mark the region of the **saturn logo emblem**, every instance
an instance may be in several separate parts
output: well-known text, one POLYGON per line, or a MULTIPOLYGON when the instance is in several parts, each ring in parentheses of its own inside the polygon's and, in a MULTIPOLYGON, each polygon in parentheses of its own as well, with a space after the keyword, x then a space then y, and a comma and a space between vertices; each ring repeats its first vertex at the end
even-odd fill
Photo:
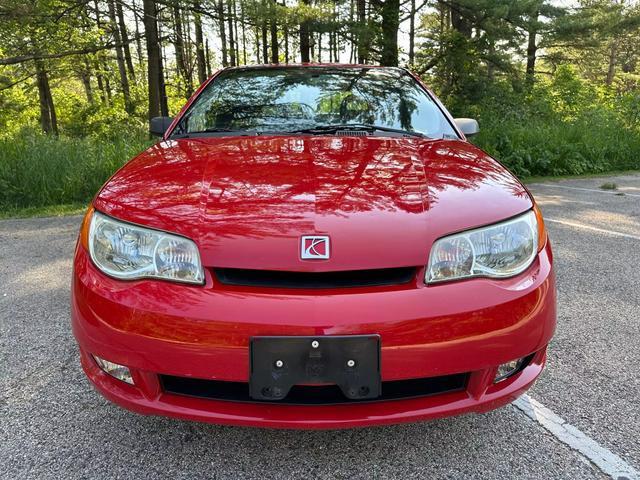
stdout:
POLYGON ((301 259, 305 260, 324 259, 330 259, 330 240, 328 236, 301 236, 301 259))

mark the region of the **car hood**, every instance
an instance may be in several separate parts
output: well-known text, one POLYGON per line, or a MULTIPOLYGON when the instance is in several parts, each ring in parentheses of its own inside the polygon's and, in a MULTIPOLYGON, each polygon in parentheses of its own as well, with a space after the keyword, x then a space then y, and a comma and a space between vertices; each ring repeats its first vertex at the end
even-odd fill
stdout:
POLYGON ((184 235, 197 242, 205 266, 304 271, 324 271, 425 265, 432 242, 446 234, 499 221, 527 210, 532 204, 527 191, 503 166, 469 143, 455 140, 431 140, 415 138, 311 136, 212 137, 163 141, 139 155, 116 173, 97 195, 94 205, 98 210, 123 220, 184 235), (331 242, 331 259, 310 261, 300 259, 300 236, 329 235, 331 242))

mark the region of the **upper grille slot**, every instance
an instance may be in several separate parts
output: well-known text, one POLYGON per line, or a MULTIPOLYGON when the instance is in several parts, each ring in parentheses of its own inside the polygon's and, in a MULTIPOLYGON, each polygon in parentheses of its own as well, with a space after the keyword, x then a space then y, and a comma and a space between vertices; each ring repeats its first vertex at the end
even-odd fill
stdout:
POLYGON ((409 283, 416 275, 416 267, 403 267, 399 268, 321 272, 304 272, 219 268, 213 269, 218 281, 225 285, 240 286, 301 289, 346 288, 399 285, 409 283))

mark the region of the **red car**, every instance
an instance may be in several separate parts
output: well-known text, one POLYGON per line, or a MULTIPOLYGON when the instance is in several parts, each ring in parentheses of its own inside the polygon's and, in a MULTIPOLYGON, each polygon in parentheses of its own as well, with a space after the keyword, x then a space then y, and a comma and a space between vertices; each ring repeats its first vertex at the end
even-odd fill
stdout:
POLYGON ((154 118, 150 130, 163 136, 161 141, 126 164, 99 190, 84 220, 75 253, 72 298, 72 322, 84 370, 100 394, 131 411, 224 424, 287 428, 339 428, 408 422, 493 409, 510 402, 529 388, 542 371, 556 321, 556 295, 551 249, 540 213, 529 191, 504 167, 465 139, 479 129, 472 119, 455 119, 417 78, 404 69, 366 66, 303 65, 231 68, 220 71, 204 84, 175 119, 154 118))

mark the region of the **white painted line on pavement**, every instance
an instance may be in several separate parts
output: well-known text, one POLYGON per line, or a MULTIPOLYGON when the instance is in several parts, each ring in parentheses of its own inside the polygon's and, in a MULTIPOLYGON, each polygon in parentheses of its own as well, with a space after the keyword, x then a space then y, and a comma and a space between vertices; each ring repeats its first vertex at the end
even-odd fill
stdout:
POLYGON ((589 230, 605 234, 638 240, 640 240, 640 235, 636 235, 604 229, 583 224, 569 221, 550 218, 545 217, 544 220, 546 222, 557 223, 563 225, 572 227, 577 228, 589 230))
POLYGON ((615 479, 621 480, 625 479, 636 480, 640 478, 640 473, 616 454, 602 446, 536 400, 525 394, 512 403, 515 407, 544 428, 560 441, 578 452, 600 469, 604 473, 615 479))
POLYGON ((600 193, 614 195, 619 196, 623 196, 640 197, 640 194, 631 193, 627 193, 621 190, 603 190, 593 189, 581 187, 575 187, 563 185, 548 184, 536 183, 532 183, 531 186, 539 186, 557 188, 564 188, 574 190, 600 193))

